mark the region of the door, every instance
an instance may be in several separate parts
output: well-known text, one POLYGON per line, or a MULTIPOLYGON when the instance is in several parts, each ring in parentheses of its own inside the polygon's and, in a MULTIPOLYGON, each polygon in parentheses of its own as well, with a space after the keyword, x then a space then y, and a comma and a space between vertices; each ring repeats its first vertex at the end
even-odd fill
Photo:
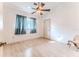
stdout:
POLYGON ((44 36, 45 38, 50 39, 50 19, 46 19, 44 23, 44 36))

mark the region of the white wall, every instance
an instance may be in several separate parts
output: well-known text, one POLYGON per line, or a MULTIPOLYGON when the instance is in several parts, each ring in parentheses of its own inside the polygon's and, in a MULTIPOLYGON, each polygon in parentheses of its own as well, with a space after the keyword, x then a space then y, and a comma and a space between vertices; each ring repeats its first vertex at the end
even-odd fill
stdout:
POLYGON ((51 24, 51 28, 50 32, 51 36, 51 39, 54 40, 61 42, 67 42, 68 40, 72 40, 73 39, 75 35, 79 35, 79 3, 57 3, 53 5, 53 3, 48 7, 52 6, 51 9, 52 9, 50 13, 46 14, 47 15, 43 17, 45 18, 40 17, 42 16, 37 16, 31 15, 23 11, 22 11, 15 7, 11 5, 5 3, 4 6, 3 10, 4 8, 4 33, 3 37, 4 35, 4 40, 2 41, 7 41, 9 43, 20 41, 30 39, 32 38, 33 40, 33 38, 42 37, 43 35, 44 30, 43 29, 44 27, 43 26, 44 24, 42 19, 44 19, 44 20, 47 19, 51 19, 50 24, 51 24), (15 36, 17 35, 14 35, 15 29, 16 15, 17 14, 19 14, 24 15, 30 17, 30 16, 37 17, 37 31, 39 31, 35 34, 29 34, 18 36, 20 35, 15 36))
MULTIPOLYGON (((50 33, 51 35, 51 39, 54 40, 61 42, 67 42, 69 40, 73 40, 73 38, 77 35, 79 35, 79 3, 59 3, 58 5, 54 5, 54 7, 52 7, 52 11, 53 10, 48 17, 49 18, 51 19, 51 29, 50 33)), ((45 17, 47 17, 46 15, 45 17)))
MULTIPOLYGON (((3 40, 3 3, 0 3, 0 42, 4 41, 3 40)), ((0 57, 4 56, 3 55, 3 47, 0 47, 0 57)))
POLYGON ((4 41, 6 41, 8 43, 12 43, 25 40, 32 39, 40 37, 42 37, 43 33, 43 29, 42 25, 43 23, 41 19, 37 16, 32 15, 25 12, 21 10, 18 10, 20 9, 15 6, 11 5, 7 3, 4 3, 4 7, 3 5, 4 9, 3 7, 4 11, 4 41), (16 18, 16 14, 24 15, 25 16, 29 17, 33 17, 37 18, 37 33, 33 34, 20 35, 16 35, 14 34, 15 32, 15 28, 16 18))
POLYGON ((0 3, 0 42, 4 41, 3 40, 3 3, 0 3))
POLYGON ((3 57, 3 46, 1 46, 0 49, 0 57, 3 57))

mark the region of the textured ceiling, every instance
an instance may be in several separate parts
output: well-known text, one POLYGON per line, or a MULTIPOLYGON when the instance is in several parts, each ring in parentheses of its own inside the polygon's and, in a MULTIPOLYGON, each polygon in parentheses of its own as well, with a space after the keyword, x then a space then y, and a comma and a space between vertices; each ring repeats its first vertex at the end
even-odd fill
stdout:
MULTIPOLYGON (((49 12, 43 12, 44 16, 49 16, 53 11, 54 13, 55 8, 57 7, 64 6, 68 6, 79 5, 79 3, 77 2, 44 2, 45 4, 44 8, 48 8, 49 9, 50 7, 51 11, 49 12)), ((30 8, 32 7, 36 7, 32 4, 35 2, 8 2, 8 4, 11 4, 18 7, 19 9, 27 12, 30 13, 34 11, 34 10, 30 8)), ((35 12, 35 14, 36 14, 36 13, 35 12)))

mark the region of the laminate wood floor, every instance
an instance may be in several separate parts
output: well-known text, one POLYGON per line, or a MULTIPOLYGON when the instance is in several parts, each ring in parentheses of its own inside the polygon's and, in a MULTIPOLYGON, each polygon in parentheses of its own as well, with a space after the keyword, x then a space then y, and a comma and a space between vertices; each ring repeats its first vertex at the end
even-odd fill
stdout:
POLYGON ((3 46, 3 57, 78 57, 79 55, 79 51, 76 49, 71 47, 70 49, 68 46, 67 46, 60 43, 45 39, 40 38, 38 39, 28 40, 20 42, 14 44, 10 44, 3 46))

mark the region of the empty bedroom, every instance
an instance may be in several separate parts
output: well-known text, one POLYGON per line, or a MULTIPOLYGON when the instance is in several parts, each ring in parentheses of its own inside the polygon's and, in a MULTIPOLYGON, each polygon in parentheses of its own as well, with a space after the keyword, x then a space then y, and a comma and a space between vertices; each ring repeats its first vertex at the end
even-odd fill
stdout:
POLYGON ((0 56, 3 57, 79 57, 79 2, 0 2, 0 56))

